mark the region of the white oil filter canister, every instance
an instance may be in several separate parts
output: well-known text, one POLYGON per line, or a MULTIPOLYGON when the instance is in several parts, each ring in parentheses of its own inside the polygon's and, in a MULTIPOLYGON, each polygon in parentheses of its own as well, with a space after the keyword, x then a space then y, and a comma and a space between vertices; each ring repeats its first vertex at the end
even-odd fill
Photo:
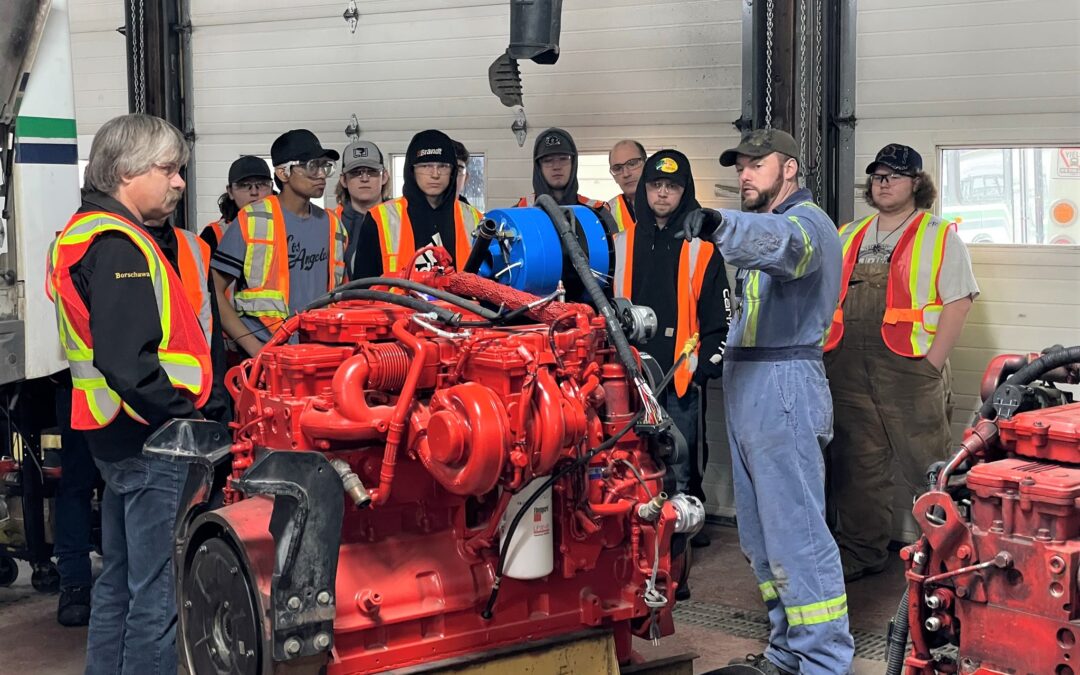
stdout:
MULTIPOLYGON (((553 572, 552 489, 549 485, 537 498, 520 520, 511 540, 504 569, 504 576, 515 579, 528 580, 544 577, 553 572)), ((520 491, 512 496, 503 515, 500 531, 500 548, 505 544, 507 529, 522 506, 547 480, 546 476, 533 480, 520 491)))

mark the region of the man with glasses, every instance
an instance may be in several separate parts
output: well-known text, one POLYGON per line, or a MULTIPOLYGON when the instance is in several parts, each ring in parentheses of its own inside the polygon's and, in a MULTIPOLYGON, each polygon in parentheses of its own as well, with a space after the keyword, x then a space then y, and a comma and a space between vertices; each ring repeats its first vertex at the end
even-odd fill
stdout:
POLYGON ((350 278, 356 279, 400 273, 411 265, 413 269, 426 270, 434 264, 435 259, 429 252, 416 256, 417 252, 428 246, 438 246, 447 250, 457 265, 463 265, 470 252, 474 232, 483 215, 468 204, 457 199, 457 157, 452 139, 439 130, 425 130, 413 136, 406 152, 403 181, 403 196, 381 204, 369 211, 361 228, 350 278))
MULTIPOLYGON (((728 284, 723 259, 711 244, 695 239, 688 241, 683 236, 684 220, 690 213, 700 210, 689 160, 676 150, 663 150, 646 159, 635 197, 639 220, 613 236, 616 260, 614 294, 653 308, 657 317, 656 335, 645 347, 665 373, 670 370, 689 339, 699 333, 699 347, 676 371, 669 388, 657 394, 687 444, 688 453, 674 459, 672 466, 677 490, 703 499, 702 468, 707 462, 707 452, 699 452, 699 440, 704 445, 701 387, 721 373, 722 346, 728 323, 724 307, 728 284)), ((708 536, 702 533, 691 542, 698 546, 709 545, 708 536)), ((685 584, 680 589, 679 599, 689 598, 685 584)))
POLYGON ((616 232, 622 232, 635 221, 634 201, 638 184, 647 155, 644 146, 636 140, 621 140, 609 151, 609 170, 622 192, 607 203, 616 224, 616 232))
POLYGON ((867 168, 864 199, 877 213, 842 226, 839 233, 845 249, 840 300, 826 347, 825 364, 831 385, 835 414, 835 437, 829 447, 830 503, 835 514, 834 531, 848 582, 886 568, 893 520, 893 487, 899 483, 911 498, 925 489, 927 467, 949 456, 951 397, 948 357, 959 336, 978 289, 968 253, 953 224, 930 214, 937 191, 931 178, 923 169, 921 156, 911 147, 892 143, 881 150, 867 168))
POLYGON ((338 205, 335 212, 344 225, 348 234, 349 245, 346 251, 347 269, 352 267, 361 226, 368 212, 375 206, 388 198, 389 173, 385 169, 383 154, 376 144, 368 141, 356 141, 345 148, 342 158, 342 174, 337 184, 336 195, 338 205))
POLYGON ((336 214, 312 204, 311 200, 322 196, 339 157, 338 152, 323 148, 313 132, 302 129, 288 131, 273 142, 271 153, 275 181, 281 192, 241 208, 235 224, 227 229, 211 263, 221 312, 221 325, 227 333, 247 354, 254 356, 286 318, 340 283, 344 276, 347 233, 336 214), (225 290, 235 281, 236 285, 231 304, 225 297, 225 290))
POLYGON ((215 252, 228 225, 236 219, 240 209, 255 201, 263 199, 271 195, 274 190, 270 171, 265 161, 259 157, 249 155, 241 157, 232 163, 229 170, 226 191, 217 199, 221 218, 208 224, 199 235, 210 247, 211 253, 215 252))
POLYGON ((534 193, 521 198, 517 203, 518 207, 534 206, 538 195, 545 194, 552 196, 558 204, 567 206, 584 205, 595 210, 604 210, 608 206, 603 202, 578 195, 578 152, 575 144, 569 133, 560 128, 550 128, 538 136, 535 142, 533 156, 534 162, 533 183, 534 193))

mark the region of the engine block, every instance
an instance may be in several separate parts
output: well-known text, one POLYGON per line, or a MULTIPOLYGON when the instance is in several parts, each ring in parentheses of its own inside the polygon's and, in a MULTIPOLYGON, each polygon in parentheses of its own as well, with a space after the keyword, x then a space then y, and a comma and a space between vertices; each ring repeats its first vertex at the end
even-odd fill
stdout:
MULTIPOLYGON (((655 638, 673 633, 671 609, 683 558, 672 554, 672 537, 703 518, 699 503, 666 498, 664 464, 654 443, 634 430, 641 404, 635 386, 608 341, 603 320, 584 305, 546 303, 532 312, 536 324, 484 327, 481 317, 436 300, 435 305, 464 314, 459 326, 440 325, 428 314, 388 302, 352 300, 299 314, 257 357, 231 371, 228 385, 238 405, 223 506, 190 518, 180 562, 182 653, 192 672, 267 672, 272 663, 308 664, 337 674, 380 672, 597 627, 613 630, 620 660, 630 659, 632 635, 655 638), (331 494, 314 482, 328 474, 340 478, 331 494), (325 563, 329 573, 298 578, 325 563), (311 469, 295 469, 302 454, 311 469), (326 541, 311 543, 321 530, 326 541)), ((513 305, 537 298, 509 290, 494 291, 466 274, 426 278, 432 285, 483 287, 513 305)))

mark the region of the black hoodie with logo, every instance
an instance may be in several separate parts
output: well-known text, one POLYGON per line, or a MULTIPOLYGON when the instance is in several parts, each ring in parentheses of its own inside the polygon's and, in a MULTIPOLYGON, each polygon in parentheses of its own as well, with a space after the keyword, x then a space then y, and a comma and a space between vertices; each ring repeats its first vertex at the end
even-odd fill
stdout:
MULTIPOLYGON (((696 198, 696 191, 689 160, 683 153, 673 150, 662 150, 648 158, 635 194, 635 209, 638 219, 635 228, 633 254, 632 302, 654 308, 658 322, 657 335, 644 347, 666 372, 674 364, 675 334, 678 322, 678 266, 684 240, 682 233, 684 221, 688 214, 701 207, 696 198), (684 186, 684 192, 677 208, 669 217, 664 228, 657 227, 655 214, 648 204, 646 183, 659 178, 667 178, 684 186)), ((695 378, 699 381, 721 376, 721 365, 711 363, 710 358, 720 352, 727 333, 728 319, 724 299, 729 292, 726 270, 720 251, 715 250, 707 267, 698 302, 698 317, 701 346, 695 378)))
MULTIPOLYGON (((426 130, 415 135, 408 146, 404 168, 403 196, 407 201, 407 211, 412 228, 416 251, 431 244, 442 245, 453 257, 456 245, 455 209, 458 203, 455 195, 458 169, 452 140, 440 130, 426 130), (414 168, 417 163, 444 163, 450 166, 449 181, 436 206, 432 207, 416 180, 414 168)), ((377 224, 369 210, 361 227, 349 275, 353 279, 376 276, 383 274, 381 252, 377 224)))

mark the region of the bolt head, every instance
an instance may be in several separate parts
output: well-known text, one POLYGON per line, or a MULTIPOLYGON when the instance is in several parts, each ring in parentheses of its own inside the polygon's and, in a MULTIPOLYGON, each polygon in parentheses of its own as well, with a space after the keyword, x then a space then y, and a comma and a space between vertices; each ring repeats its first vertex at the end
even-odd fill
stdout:
POLYGON ((328 633, 320 633, 315 636, 314 641, 315 648, 320 650, 325 649, 330 646, 331 639, 328 633))
POLYGON ((287 601, 287 606, 289 610, 295 611, 299 610, 301 606, 301 599, 297 596, 291 596, 287 601))
POLYGON ((318 593, 316 600, 317 600, 318 604, 323 605, 328 605, 331 600, 331 594, 327 591, 322 591, 318 593))
POLYGON ((300 640, 294 637, 287 640, 284 645, 284 650, 287 654, 294 655, 298 654, 301 650, 301 644, 300 640))

